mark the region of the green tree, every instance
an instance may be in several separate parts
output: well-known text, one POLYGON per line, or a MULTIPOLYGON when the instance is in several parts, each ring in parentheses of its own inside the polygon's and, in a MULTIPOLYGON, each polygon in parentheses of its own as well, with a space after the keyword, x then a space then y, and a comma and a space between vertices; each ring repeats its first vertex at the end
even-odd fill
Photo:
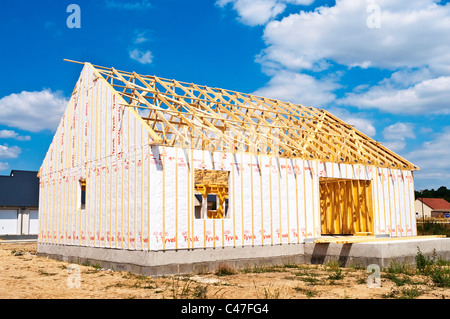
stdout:
POLYGON ((415 197, 416 199, 421 198, 443 198, 450 202, 450 190, 449 188, 448 190, 446 186, 442 186, 437 189, 438 190, 430 189, 432 190, 426 189, 422 190, 422 192, 418 191, 415 191, 415 197))

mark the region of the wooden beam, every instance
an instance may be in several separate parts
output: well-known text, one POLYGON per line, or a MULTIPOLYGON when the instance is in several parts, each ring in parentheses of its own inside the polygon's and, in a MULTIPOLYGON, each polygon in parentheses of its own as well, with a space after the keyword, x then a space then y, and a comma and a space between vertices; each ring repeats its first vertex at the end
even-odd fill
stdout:
MULTIPOLYGON (((332 162, 369 165, 407 170, 417 170, 419 168, 328 112, 324 110, 238 92, 146 75, 140 75, 135 72, 128 72, 89 64, 95 71, 97 77, 101 77, 122 96, 123 102, 132 113, 149 131, 149 135, 157 144, 175 146, 180 142, 187 143, 192 140, 195 144, 191 147, 200 148, 205 147, 225 151, 224 144, 233 147, 237 141, 241 141, 244 153, 263 154, 269 149, 278 151, 272 156, 311 159, 332 162), (140 116, 138 109, 149 109, 148 115, 140 116), (268 148, 263 150, 258 147, 262 143, 268 148), (272 133, 273 128, 279 130, 279 135, 272 133)), ((87 64, 81 62, 65 60, 72 63, 87 64)))

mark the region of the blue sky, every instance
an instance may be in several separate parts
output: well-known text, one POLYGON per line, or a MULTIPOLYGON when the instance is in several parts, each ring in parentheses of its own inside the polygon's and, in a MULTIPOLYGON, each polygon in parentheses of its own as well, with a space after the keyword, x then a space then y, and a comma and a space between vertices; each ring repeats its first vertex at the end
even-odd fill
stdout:
POLYGON ((420 167, 415 176, 415 189, 450 187, 450 4, 446 1, 418 0, 343 0, 339 1, 299 0, 208 0, 186 1, 164 0, 69 0, 19 1, 4 3, 0 14, 0 36, 3 43, 0 56, 0 175, 8 175, 11 169, 38 170, 81 70, 81 65, 64 62, 65 58, 126 70, 265 96, 326 109, 420 167), (69 28, 67 20, 74 11, 66 12, 71 3, 80 7, 80 28, 69 28))

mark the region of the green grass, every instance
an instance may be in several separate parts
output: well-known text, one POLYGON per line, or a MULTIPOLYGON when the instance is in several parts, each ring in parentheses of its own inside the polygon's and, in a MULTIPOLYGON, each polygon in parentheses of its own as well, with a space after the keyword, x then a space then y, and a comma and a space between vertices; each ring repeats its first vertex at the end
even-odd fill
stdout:
POLYGON ((297 279, 312 285, 316 285, 321 281, 317 278, 315 278, 319 275, 313 273, 309 273, 305 271, 302 271, 295 273, 295 276, 300 277, 297 279))
MULTIPOLYGON (((397 287, 409 285, 427 284, 424 282, 418 282, 413 280, 410 276, 417 274, 426 276, 438 287, 450 287, 450 262, 440 256, 437 255, 435 250, 431 256, 424 256, 418 247, 418 251, 415 257, 415 269, 404 262, 400 262, 392 261, 387 269, 385 274, 382 277, 390 280, 395 283, 397 287)), ((405 290, 405 291, 396 292, 396 298, 399 294, 404 297, 414 297, 414 290, 405 290)), ((404 288, 407 289, 413 289, 411 288, 404 288)))
POLYGON ((38 272, 40 275, 47 276, 54 276, 58 274, 56 273, 50 273, 43 270, 38 270, 38 272))
POLYGON ((208 299, 207 295, 208 289, 208 285, 202 286, 204 285, 197 285, 193 290, 193 291, 191 294, 194 299, 208 299))
POLYGON ((383 299, 384 298, 395 299, 414 299, 418 297, 424 293, 424 291, 415 287, 410 287, 412 288, 392 289, 390 293, 382 294, 383 299))
POLYGON ((425 257, 418 248, 418 252, 415 258, 417 271, 420 274, 426 275, 430 277, 434 284, 439 287, 450 287, 450 267, 449 269, 450 262, 439 256, 439 258, 434 250, 432 257, 425 257))
POLYGON ((418 297, 423 294, 423 291, 420 289, 413 287, 409 288, 403 288, 401 291, 399 299, 414 299, 418 297))
POLYGON ((327 266, 327 271, 332 273, 328 276, 328 279, 333 280, 340 280, 344 278, 344 276, 340 267, 340 264, 338 260, 333 260, 325 263, 326 268, 327 266))
POLYGON ((344 276, 341 269, 339 268, 333 270, 333 273, 328 276, 328 279, 335 280, 339 280, 344 278, 344 276))
POLYGON ((450 237, 450 224, 439 223, 431 221, 425 221, 425 223, 417 223, 417 229, 418 235, 446 235, 446 237, 450 237))
POLYGON ((101 269, 102 268, 101 264, 98 263, 94 264, 93 264, 87 259, 80 265, 92 267, 96 269, 97 270, 101 269))
POLYGON ((261 266, 253 265, 255 266, 248 268, 246 268, 242 271, 245 273, 260 273, 277 272, 281 272, 285 270, 281 270, 278 266, 261 266))
POLYGON ((397 274, 388 273, 388 274, 383 275, 383 278, 386 278, 390 280, 396 284, 396 286, 403 286, 406 284, 414 284, 410 277, 406 276, 402 276, 397 274))
POLYGON ((293 289, 296 291, 303 293, 308 299, 314 297, 318 295, 318 292, 315 291, 311 289, 308 289, 300 287, 294 287, 293 289))
POLYGON ((388 273, 391 274, 404 274, 409 275, 414 273, 414 270, 408 265, 404 262, 391 261, 391 262, 387 270, 388 273))
POLYGON ((450 287, 450 270, 449 268, 445 268, 438 266, 436 266, 431 273, 430 276, 433 282, 439 287, 443 287, 447 288, 450 287))
POLYGON ((236 273, 234 269, 227 265, 220 265, 216 271, 215 274, 217 276, 223 276, 234 275, 236 273))
POLYGON ((282 266, 285 268, 292 268, 290 269, 294 268, 298 268, 299 266, 298 264, 292 263, 286 263, 282 266))
POLYGON ((422 253, 418 247, 418 251, 415 257, 416 266, 417 270, 420 274, 429 275, 432 269, 436 259, 436 255, 435 250, 432 257, 425 257, 422 253))

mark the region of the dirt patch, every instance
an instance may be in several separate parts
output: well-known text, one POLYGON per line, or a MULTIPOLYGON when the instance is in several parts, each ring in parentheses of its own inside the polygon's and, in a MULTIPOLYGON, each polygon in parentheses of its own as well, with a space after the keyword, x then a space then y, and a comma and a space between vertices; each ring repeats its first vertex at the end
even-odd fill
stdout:
POLYGON ((190 276, 168 276, 154 278, 100 268, 96 265, 74 265, 66 262, 54 260, 36 255, 37 243, 8 244, 3 242, 0 246, 0 296, 4 299, 127 299, 178 299, 182 298, 233 299, 265 299, 274 298, 279 299, 332 298, 367 299, 402 298, 435 299, 450 298, 450 288, 438 286, 429 276, 398 274, 381 272, 381 281, 379 287, 369 287, 367 281, 370 275, 366 269, 341 268, 331 263, 324 265, 286 265, 248 268, 243 270, 223 269, 215 273, 194 274, 190 276))

